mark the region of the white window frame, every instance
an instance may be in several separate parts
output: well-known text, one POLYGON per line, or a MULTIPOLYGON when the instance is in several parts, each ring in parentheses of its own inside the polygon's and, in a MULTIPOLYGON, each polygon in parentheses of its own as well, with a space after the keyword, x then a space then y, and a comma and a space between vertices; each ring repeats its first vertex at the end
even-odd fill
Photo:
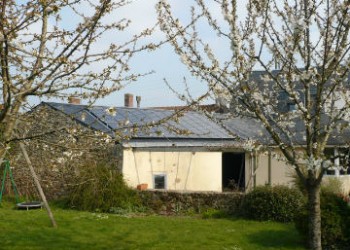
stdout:
POLYGON ((327 171, 325 172, 325 176, 333 176, 337 177, 344 176, 350 176, 350 174, 348 174, 346 169, 342 168, 342 166, 340 166, 340 158, 336 156, 340 155, 339 154, 339 150, 336 148, 333 149, 334 162, 334 167, 330 167, 330 168, 326 170, 328 170, 334 171, 334 174, 328 174, 327 171), (341 169, 346 172, 345 174, 341 174, 341 169))

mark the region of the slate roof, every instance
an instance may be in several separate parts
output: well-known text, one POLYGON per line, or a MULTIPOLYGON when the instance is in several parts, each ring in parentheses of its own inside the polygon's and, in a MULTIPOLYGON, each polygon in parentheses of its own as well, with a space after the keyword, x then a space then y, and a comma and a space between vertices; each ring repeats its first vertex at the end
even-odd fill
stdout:
MULTIPOLYGON (((187 111, 179 118, 177 123, 171 119, 147 129, 139 129, 136 133, 130 134, 128 129, 132 128, 135 125, 140 126, 161 120, 172 116, 176 110, 169 110, 149 108, 132 108, 120 107, 116 108, 115 116, 109 114, 105 111, 110 107, 102 106, 93 106, 48 102, 44 102, 40 105, 47 105, 55 110, 60 111, 85 126, 97 131, 101 131, 115 138, 115 131, 120 131, 125 135, 130 135, 131 139, 127 141, 123 141, 123 144, 132 147, 170 147, 175 146, 182 147, 216 147, 227 148, 231 147, 240 148, 242 145, 242 140, 236 140, 239 138, 244 140, 248 139, 252 139, 264 145, 273 145, 275 144, 271 137, 264 127, 256 119, 245 117, 231 117, 225 114, 217 114, 216 119, 222 122, 225 128, 202 114, 192 111, 187 111), (184 134, 178 133, 173 131, 174 129, 187 131, 189 133, 184 134)), ((342 145, 350 143, 350 129, 346 129, 339 133, 334 133, 329 137, 328 145, 342 145)), ((295 122, 295 127, 291 130, 294 132, 293 143, 297 145, 305 145, 305 127, 302 121, 300 120, 295 122)), ((323 117, 323 123, 327 123, 327 117, 323 117)))
POLYGON ((250 139, 255 140, 263 144, 273 144, 272 139, 266 130, 256 119, 245 117, 233 117, 226 115, 218 114, 215 118, 222 122, 223 126, 230 130, 233 134, 242 139, 246 139, 246 140, 250 139))
MULTIPOLYGON (((253 139, 265 145, 271 145, 275 144, 270 135, 260 122, 255 119, 246 117, 232 117, 226 114, 219 114, 215 117, 228 129, 235 135, 242 139, 253 139)), ((265 82, 261 79, 268 74, 263 70, 255 70, 257 71, 252 71, 249 77, 249 81, 255 83, 258 88, 263 89, 267 89, 271 91, 271 97, 276 97, 278 101, 278 108, 280 112, 290 112, 287 106, 288 102, 288 96, 282 96, 283 93, 280 88, 273 82, 275 81, 265 82)), ((305 145, 306 142, 305 137, 305 125, 303 119, 294 119, 295 126, 289 129, 293 135, 292 140, 295 145, 305 145)), ((350 144, 350 129, 348 128, 340 132, 333 132, 329 138, 328 145, 341 145, 350 144)), ((300 82, 296 82, 295 88, 300 94, 300 99, 304 99, 303 87, 300 82)), ((328 124, 329 117, 326 115, 321 116, 321 124, 326 125, 328 124)), ((283 72, 280 70, 272 70, 271 74, 275 76, 283 72)), ((349 89, 350 89, 350 72, 346 77, 349 89)), ((315 91, 317 87, 312 86, 310 91, 315 91)), ((341 121, 338 123, 348 123, 345 121, 341 121)))
MULTIPOLYGON (((259 83, 262 83, 262 77, 268 75, 268 72, 264 70, 256 70, 252 71, 249 77, 249 80, 259 83)), ((277 70, 272 70, 271 73, 274 76, 276 76, 281 73, 284 73, 280 71, 282 70, 275 69, 277 70)), ((347 78, 347 83, 349 83, 350 85, 350 73, 346 76, 347 78)), ((302 85, 298 85, 298 87, 302 87, 302 85)), ((305 71, 302 69, 300 69, 300 71, 305 71)))
POLYGON ((193 146, 202 146, 207 144, 219 146, 235 144, 234 137, 221 126, 199 113, 191 111, 186 111, 179 118, 177 122, 172 119, 167 120, 163 123, 143 129, 141 125, 150 124, 172 116, 177 111, 147 108, 135 108, 117 107, 115 115, 112 115, 105 111, 110 107, 102 106, 92 106, 60 103, 48 102, 44 102, 40 105, 47 105, 55 110, 60 111, 74 119, 83 125, 97 131, 101 131, 115 138, 115 131, 120 131, 125 135, 131 135, 131 141, 134 140, 134 147, 137 141, 139 146, 146 146, 151 144, 168 145, 173 145, 173 141, 184 146, 188 145, 193 146), (136 133, 130 134, 129 129, 135 126, 141 126, 136 133), (166 144, 160 142, 160 140, 169 140, 166 144), (174 130, 181 131, 176 133, 174 130), (187 133, 180 133, 184 131, 187 133))
MULTIPOLYGON (((215 117, 228 129, 235 135, 242 139, 251 139, 256 141, 264 145, 274 145, 275 143, 269 133, 259 121, 255 119, 246 117, 230 117, 226 115, 219 114, 215 117)), ((291 138, 294 145, 306 145, 305 126, 303 120, 298 119, 294 121, 295 126, 288 129, 293 135, 291 138)), ((346 145, 350 144, 350 129, 346 128, 339 132, 333 131, 330 136, 327 145, 331 146, 334 145, 346 145)), ((329 119, 326 115, 321 118, 321 124, 326 125, 329 119)), ((339 121, 339 123, 346 123, 346 121, 339 121)))

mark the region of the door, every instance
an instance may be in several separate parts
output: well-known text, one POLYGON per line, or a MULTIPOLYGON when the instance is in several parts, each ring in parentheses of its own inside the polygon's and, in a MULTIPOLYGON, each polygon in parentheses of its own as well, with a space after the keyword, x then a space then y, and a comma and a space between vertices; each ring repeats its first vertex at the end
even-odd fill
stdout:
POLYGON ((226 153, 222 153, 222 185, 223 191, 244 191, 245 187, 245 155, 244 153, 240 153, 224 152, 226 153))

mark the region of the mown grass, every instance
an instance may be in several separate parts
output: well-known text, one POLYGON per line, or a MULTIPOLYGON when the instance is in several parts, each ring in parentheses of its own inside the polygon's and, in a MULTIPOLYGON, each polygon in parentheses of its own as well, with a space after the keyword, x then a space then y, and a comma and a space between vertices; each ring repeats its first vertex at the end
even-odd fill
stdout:
POLYGON ((292 224, 283 224, 271 222, 259 222, 236 219, 206 219, 182 217, 138 216, 128 217, 109 214, 102 214, 52 208, 59 228, 52 228, 45 210, 36 210, 24 211, 14 210, 12 204, 3 203, 0 209, 0 249, 112 249, 215 249, 229 250, 248 249, 303 249, 300 239, 292 224))

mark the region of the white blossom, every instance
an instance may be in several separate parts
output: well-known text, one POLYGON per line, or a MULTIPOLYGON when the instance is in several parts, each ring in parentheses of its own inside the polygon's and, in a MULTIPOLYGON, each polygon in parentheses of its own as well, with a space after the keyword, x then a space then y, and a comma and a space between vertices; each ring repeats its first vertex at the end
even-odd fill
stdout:
POLYGON ((308 157, 306 162, 306 166, 308 170, 317 170, 321 168, 322 164, 322 159, 315 159, 314 155, 312 155, 308 157))
POLYGON ((117 111, 116 107, 110 107, 105 110, 107 114, 112 116, 116 116, 117 111))

